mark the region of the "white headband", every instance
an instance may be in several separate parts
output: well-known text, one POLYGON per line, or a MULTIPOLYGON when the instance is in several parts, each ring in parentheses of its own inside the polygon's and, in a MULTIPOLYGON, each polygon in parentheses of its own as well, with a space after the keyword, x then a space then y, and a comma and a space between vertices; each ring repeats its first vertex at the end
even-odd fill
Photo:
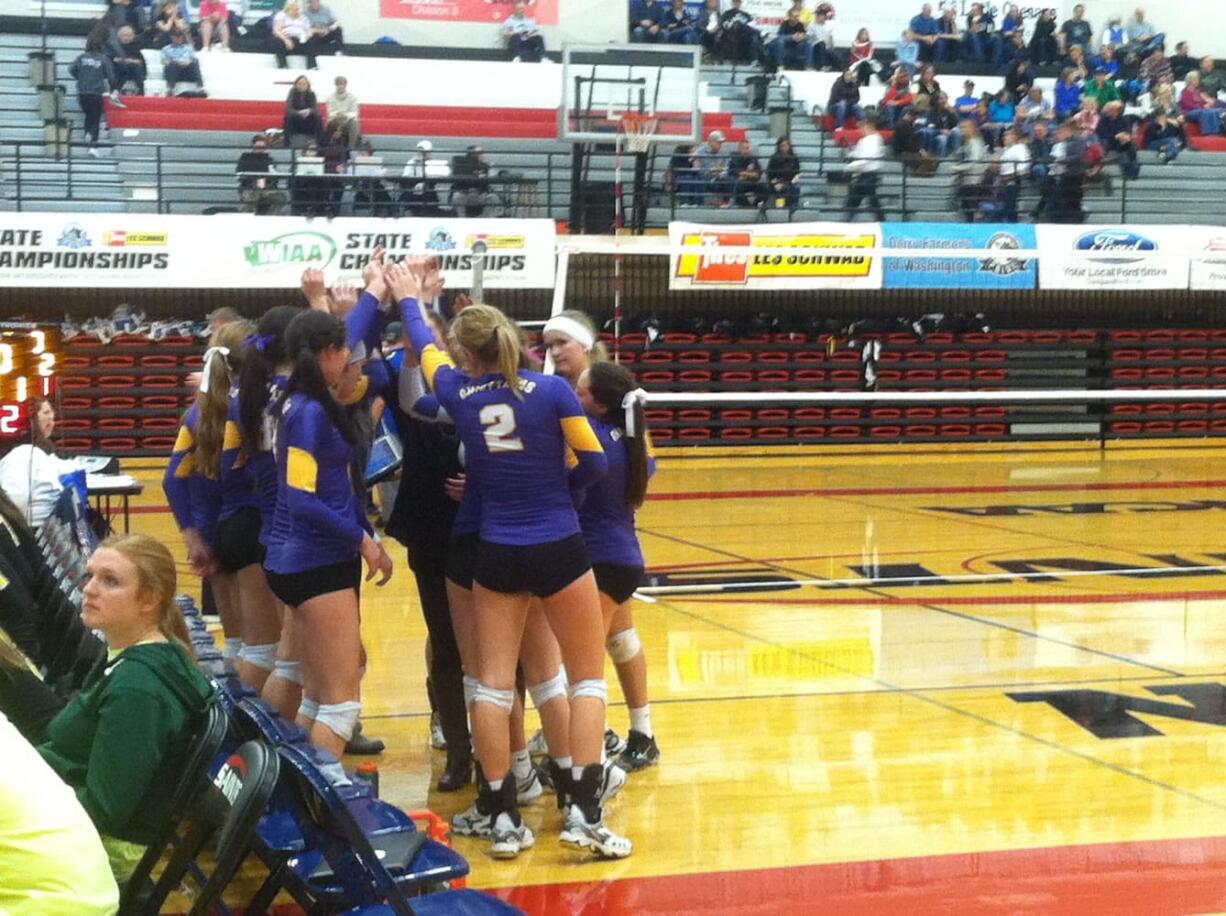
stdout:
POLYGON ((207 394, 210 386, 210 372, 212 360, 218 356, 227 357, 231 354, 229 348, 217 346, 219 347, 211 347, 206 350, 203 357, 202 376, 199 388, 199 392, 207 394))
POLYGON ((641 388, 636 388, 626 393, 621 404, 624 413, 625 431, 628 438, 635 438, 638 434, 635 416, 635 405, 646 398, 646 392, 641 388))
POLYGON ((542 334, 553 332, 562 333, 581 345, 585 350, 590 352, 595 344, 595 338, 592 332, 580 322, 568 316, 559 315, 550 318, 544 326, 542 334))

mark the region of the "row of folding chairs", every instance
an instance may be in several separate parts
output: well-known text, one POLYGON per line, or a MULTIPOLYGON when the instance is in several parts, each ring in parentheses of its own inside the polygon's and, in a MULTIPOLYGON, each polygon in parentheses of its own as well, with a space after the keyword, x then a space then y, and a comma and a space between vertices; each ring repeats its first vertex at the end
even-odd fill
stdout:
POLYGON ((202 726, 176 796, 174 810, 185 812, 182 822, 168 826, 164 840, 151 846, 128 886, 120 911, 135 914, 156 913, 172 891, 188 882, 196 887, 191 914, 226 912, 221 896, 246 861, 258 861, 267 876, 242 908, 243 914, 265 913, 283 891, 308 913, 501 914, 520 912, 495 898, 461 886, 469 870, 467 860, 419 827, 410 815, 377 797, 366 779, 343 771, 337 758, 308 743, 305 731, 261 701, 219 654, 193 601, 180 598, 201 669, 217 684, 218 698, 202 726), (202 860, 207 847, 214 846, 211 869, 202 860))

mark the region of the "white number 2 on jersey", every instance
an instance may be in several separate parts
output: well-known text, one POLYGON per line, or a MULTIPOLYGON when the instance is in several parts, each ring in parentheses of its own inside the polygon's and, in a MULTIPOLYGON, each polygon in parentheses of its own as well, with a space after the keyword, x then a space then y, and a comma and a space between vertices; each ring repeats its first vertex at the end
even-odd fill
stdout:
POLYGON ((479 420, 484 429, 484 438, 489 452, 517 452, 523 450, 523 442, 514 434, 516 430, 516 420, 513 408, 509 405, 493 404, 482 408, 479 414, 479 420))

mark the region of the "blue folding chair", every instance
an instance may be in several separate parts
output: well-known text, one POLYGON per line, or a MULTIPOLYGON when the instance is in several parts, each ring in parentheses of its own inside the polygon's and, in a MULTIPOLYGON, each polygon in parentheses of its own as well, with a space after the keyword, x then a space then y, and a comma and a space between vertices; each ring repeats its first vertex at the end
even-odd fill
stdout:
POLYGON ((383 904, 361 907, 347 911, 343 916, 398 916, 409 913, 419 916, 509 916, 522 915, 523 911, 486 893, 469 889, 449 891, 413 898, 408 909, 398 909, 391 905, 383 904))

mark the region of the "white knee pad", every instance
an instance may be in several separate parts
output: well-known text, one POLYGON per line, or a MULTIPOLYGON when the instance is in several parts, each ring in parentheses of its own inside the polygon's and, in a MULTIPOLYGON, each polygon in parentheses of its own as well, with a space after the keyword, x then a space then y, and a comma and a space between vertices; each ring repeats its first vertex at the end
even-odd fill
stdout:
POLYGON ((605 679, 590 679, 577 682, 570 687, 570 696, 572 700, 584 697, 596 698, 607 703, 607 685, 605 679))
POLYGON ((295 661, 276 659, 273 670, 273 676, 296 684, 302 687, 303 681, 303 666, 301 661, 295 661))
POLYGON ((475 691, 473 702, 484 702, 502 709, 509 713, 513 707, 514 695, 514 690, 498 690, 479 683, 475 691))
POLYGON ((468 675, 464 675, 462 680, 465 703, 466 708, 471 706, 474 701, 479 686, 479 681, 475 678, 468 675))
POLYGON ((321 706, 315 701, 309 699, 304 696, 301 700, 297 715, 301 718, 307 719, 312 721, 316 720, 321 706))
POLYGON ((352 736, 358 720, 362 706, 361 701, 348 701, 339 703, 319 705, 315 722, 326 726, 347 742, 352 736))
POLYGON ((611 660, 616 664, 624 664, 638 655, 642 649, 642 645, 635 629, 631 627, 610 636, 606 643, 606 647, 611 660))
POLYGON ((543 705, 552 700, 560 697, 565 699, 567 692, 567 684, 563 672, 559 671, 554 677, 543 682, 529 686, 527 690, 536 709, 541 709, 543 705))
POLYGON ((257 645, 244 644, 238 654, 238 659, 257 668, 267 671, 273 671, 277 664, 276 655, 277 643, 257 645))
POLYGON ((225 638, 222 651, 223 659, 228 660, 233 660, 240 656, 242 650, 244 645, 241 638, 225 638))

